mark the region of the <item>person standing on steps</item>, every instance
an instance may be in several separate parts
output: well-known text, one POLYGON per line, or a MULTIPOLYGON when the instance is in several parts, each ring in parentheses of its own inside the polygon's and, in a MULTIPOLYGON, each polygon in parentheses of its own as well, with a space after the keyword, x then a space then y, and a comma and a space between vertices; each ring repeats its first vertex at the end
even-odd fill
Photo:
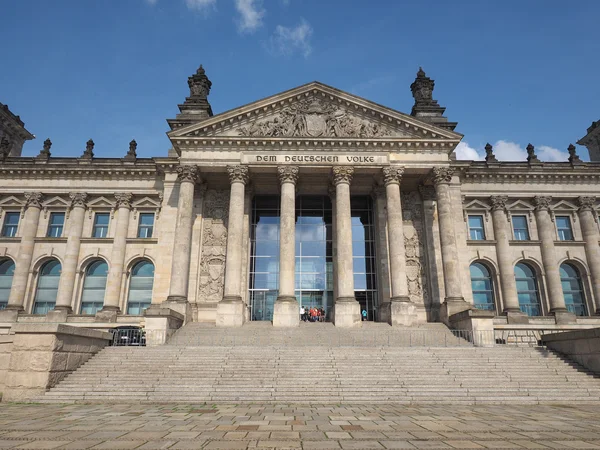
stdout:
POLYGON ((300 309, 300 318, 302 321, 306 321, 306 315, 304 306, 303 305, 300 309))
POLYGON ((366 309, 363 309, 362 312, 362 321, 366 321, 367 319, 367 313, 366 309))

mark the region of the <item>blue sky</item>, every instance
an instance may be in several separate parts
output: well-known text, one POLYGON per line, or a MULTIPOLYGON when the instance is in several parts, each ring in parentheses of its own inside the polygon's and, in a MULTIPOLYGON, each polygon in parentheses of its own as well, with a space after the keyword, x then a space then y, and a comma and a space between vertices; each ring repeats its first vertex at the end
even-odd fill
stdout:
MULTIPOLYGON (((138 141, 138 156, 165 156, 169 147, 166 119, 174 117, 188 92, 187 79, 202 62, 213 85, 209 99, 215 114, 314 80, 317 80, 409 114, 413 101, 409 87, 420 65, 436 82, 434 96, 447 110, 448 119, 459 122, 457 130, 465 135, 460 156, 474 158, 481 156, 486 141, 494 144, 499 159, 522 159, 527 142, 535 145, 542 160, 564 160, 566 147, 584 135, 592 121, 600 119, 600 39, 597 33, 600 1, 508 0, 498 1, 304 0, 0 0, 1 28, 0 100, 20 116, 37 139, 26 144, 23 155, 37 155, 46 136, 51 138, 53 156, 80 156, 89 137, 94 139, 96 157, 123 156, 132 137, 138 141)), ((578 146, 579 153, 587 159, 586 149, 578 146)))

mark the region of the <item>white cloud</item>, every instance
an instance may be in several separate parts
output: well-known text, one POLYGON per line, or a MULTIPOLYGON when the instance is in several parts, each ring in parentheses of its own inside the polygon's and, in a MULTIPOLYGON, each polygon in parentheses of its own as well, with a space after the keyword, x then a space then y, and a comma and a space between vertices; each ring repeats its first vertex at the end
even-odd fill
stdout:
POLYGON ((262 7, 262 0, 235 0, 235 6, 240 15, 238 22, 238 31, 241 33, 252 33, 262 26, 262 20, 266 12, 262 7))
POLYGON ((216 7, 216 0, 185 0, 186 5, 188 9, 206 14, 216 7))
POLYGON ((308 57, 312 51, 310 41, 313 31, 309 23, 302 18, 300 22, 296 27, 291 28, 280 25, 277 26, 274 33, 269 40, 269 49, 274 55, 290 56, 297 51, 301 52, 304 57, 308 57))
MULTIPOLYGON (((527 152, 525 148, 516 143, 499 139, 493 146, 493 151, 497 159, 503 161, 526 161, 527 157, 527 152)), ((535 152, 540 161, 555 162, 564 162, 568 161, 568 152, 559 150, 549 146, 542 145, 535 148, 535 152)), ((468 143, 463 141, 456 148, 457 159, 470 160, 483 160, 485 156, 485 150, 472 148, 468 143)))

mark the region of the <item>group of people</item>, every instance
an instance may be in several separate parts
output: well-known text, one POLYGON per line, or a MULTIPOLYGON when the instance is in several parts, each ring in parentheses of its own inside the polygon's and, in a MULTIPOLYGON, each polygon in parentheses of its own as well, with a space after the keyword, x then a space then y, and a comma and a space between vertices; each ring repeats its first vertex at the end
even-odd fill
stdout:
POLYGON ((300 317, 302 321, 307 322, 325 322, 325 310, 322 308, 310 307, 312 308, 305 308, 303 305, 300 309, 300 317))

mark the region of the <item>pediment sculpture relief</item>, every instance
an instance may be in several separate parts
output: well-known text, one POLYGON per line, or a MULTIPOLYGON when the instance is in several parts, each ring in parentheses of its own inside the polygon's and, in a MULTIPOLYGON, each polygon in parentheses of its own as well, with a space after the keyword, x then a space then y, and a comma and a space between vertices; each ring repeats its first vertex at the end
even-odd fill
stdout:
POLYGON ((275 117, 265 119, 261 118, 255 120, 248 125, 237 129, 240 136, 287 137, 327 137, 350 138, 374 138, 391 136, 397 134, 394 130, 384 124, 372 121, 350 114, 348 109, 313 98, 304 100, 286 107, 275 117))

